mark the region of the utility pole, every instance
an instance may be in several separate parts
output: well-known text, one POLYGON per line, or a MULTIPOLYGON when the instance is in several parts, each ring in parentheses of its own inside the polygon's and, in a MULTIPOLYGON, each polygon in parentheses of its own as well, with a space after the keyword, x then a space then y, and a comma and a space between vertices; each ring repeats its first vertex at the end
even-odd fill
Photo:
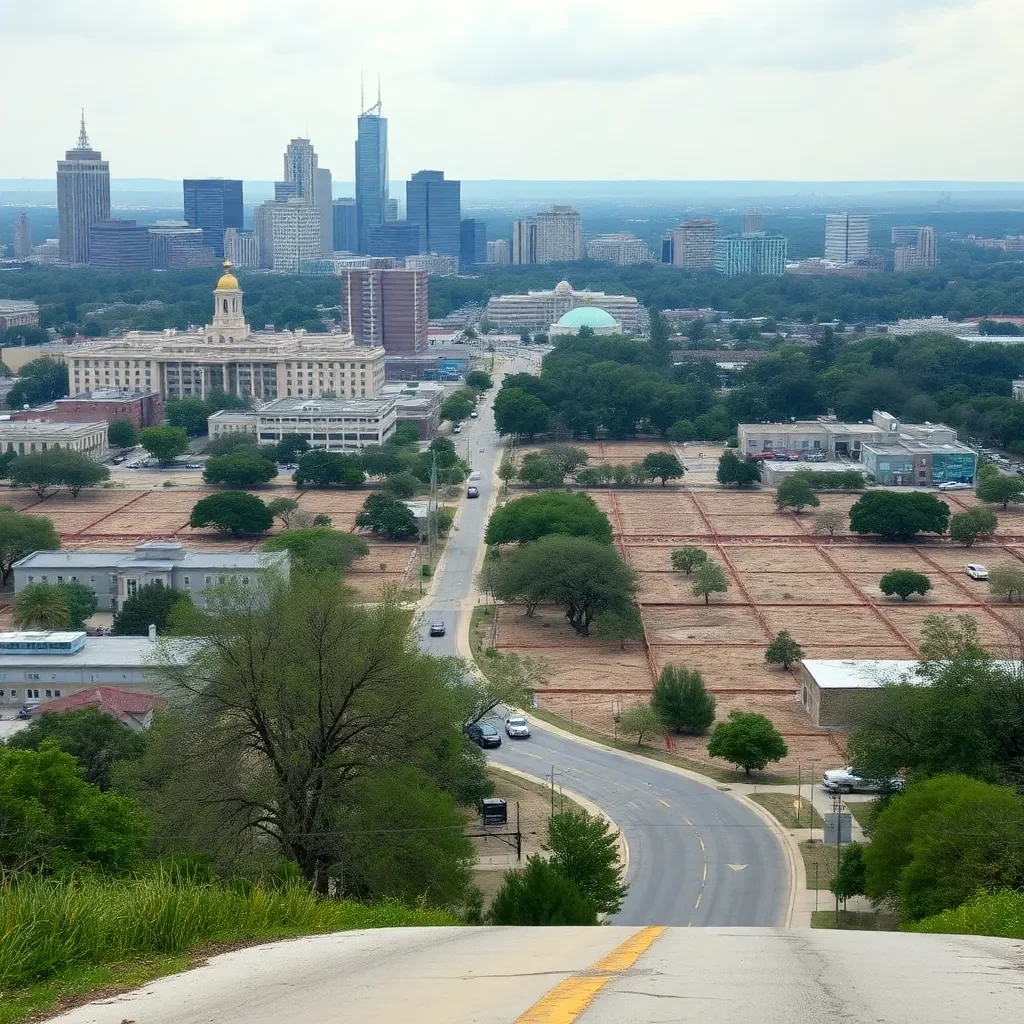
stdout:
POLYGON ((552 763, 550 775, 548 777, 550 781, 551 817, 553 818, 555 811, 555 776, 563 774, 556 770, 555 766, 552 763))
POLYGON ((435 450, 433 454, 430 482, 430 491, 428 499, 427 533, 428 543, 428 561, 432 564, 436 534, 436 517, 435 513, 437 508, 437 455, 435 450))
MULTIPOLYGON (((835 816, 836 828, 837 861, 836 878, 838 880, 841 861, 841 846, 842 828, 841 821, 842 801, 841 797, 838 793, 833 795, 833 812, 835 816)), ((835 903, 835 920, 837 929, 839 925, 839 896, 836 892, 835 903)))

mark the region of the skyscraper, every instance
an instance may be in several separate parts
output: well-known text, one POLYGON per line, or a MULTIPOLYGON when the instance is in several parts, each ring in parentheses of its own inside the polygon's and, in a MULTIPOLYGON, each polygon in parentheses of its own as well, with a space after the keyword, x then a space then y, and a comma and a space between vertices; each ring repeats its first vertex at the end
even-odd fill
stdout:
POLYGON ((467 268, 475 264, 487 261, 488 245, 486 235, 486 223, 479 219, 469 218, 461 220, 460 231, 460 264, 461 268, 467 268))
POLYGON ((570 206, 555 205, 548 211, 538 212, 536 219, 536 262, 542 264, 555 262, 574 261, 583 259, 583 251, 580 214, 570 206))
POLYGON ((314 201, 320 212, 321 240, 321 255, 330 255, 334 252, 333 223, 332 176, 330 170, 325 168, 317 168, 315 175, 314 201))
POLYGON ((355 173, 358 251, 368 254, 370 230, 384 223, 388 198, 388 166, 387 121, 381 114, 381 98, 378 84, 378 96, 376 104, 364 110, 358 118, 358 133, 355 145, 355 173))
POLYGON ((864 215, 855 215, 845 212, 826 215, 825 242, 825 259, 841 263, 851 263, 868 258, 869 218, 864 215))
POLYGON ((104 269, 144 269, 152 267, 153 253, 153 243, 148 227, 137 224, 135 220, 110 219, 90 224, 89 266, 104 269))
POLYGON ((299 187, 297 183, 289 181, 274 181, 274 201, 283 202, 293 198, 302 198, 299 194, 299 187))
POLYGON ((398 221, 400 212, 399 209, 399 202, 397 197, 393 197, 388 199, 385 205, 385 222, 389 222, 398 221))
POLYGON ((383 346, 388 355, 417 355, 427 349, 428 297, 428 282, 426 271, 401 269, 379 270, 360 269, 341 271, 341 329, 352 334, 358 346, 383 346))
POLYGON ((511 263, 515 265, 532 264, 537 263, 537 223, 535 219, 517 219, 513 221, 512 230, 511 263))
POLYGON ((918 238, 917 247, 921 262, 921 266, 926 269, 934 267, 937 262, 937 246, 936 233, 933 226, 921 227, 918 238))
POLYGON ((486 242, 486 262, 498 265, 508 265, 510 261, 510 246, 508 240, 504 239, 499 239, 486 242))
POLYGON ((189 226, 202 228, 204 244, 222 259, 224 255, 224 233, 228 228, 243 229, 243 185, 241 180, 215 178, 211 179, 183 179, 183 195, 184 217, 189 226))
POLYGON ((109 164, 103 160, 100 152, 91 148, 85 126, 83 110, 77 147, 66 152, 65 160, 57 161, 57 191, 59 254, 61 262, 72 264, 84 264, 89 262, 89 232, 92 224, 110 219, 110 187, 109 164))
POLYGON ((743 221, 743 235, 755 235, 764 234, 764 221, 762 211, 758 207, 753 207, 745 210, 743 221))
POLYGON ((734 235, 717 238, 714 243, 715 255, 715 270, 729 277, 744 275, 780 276, 785 273, 787 250, 787 239, 780 235, 769 236, 763 233, 747 232, 740 236, 734 235))
MULTIPOLYGON (((937 246, 935 230, 932 226, 912 229, 916 234, 914 244, 897 246, 894 252, 894 271, 899 272, 907 272, 933 268, 937 262, 937 246)), ((912 230, 904 228, 899 229, 893 228, 893 235, 895 239, 897 230, 904 231, 912 230)))
POLYGON ((26 212, 22 211, 14 221, 14 257, 26 257, 31 255, 32 249, 31 224, 26 212))
POLYGON ((419 227, 419 252, 447 255, 459 257, 460 247, 461 181, 445 180, 444 171, 422 170, 414 173, 406 185, 406 221, 419 227))
POLYGON ((320 257, 320 215, 317 206, 301 198, 295 197, 283 202, 267 201, 257 207, 254 213, 254 224, 258 242, 261 267, 287 273, 298 274, 300 260, 320 257))
POLYGON ((684 221, 671 232, 672 244, 672 265, 693 270, 705 270, 713 268, 715 263, 715 241, 718 229, 717 221, 707 218, 697 218, 684 221))
POLYGON ((420 253, 420 230, 417 225, 406 221, 394 221, 376 225, 369 231, 368 248, 369 255, 383 257, 395 257, 402 258, 420 253))
POLYGON ((332 206, 333 236, 334 251, 347 252, 355 252, 358 247, 358 233, 356 207, 356 200, 352 196, 334 200, 332 206))
POLYGON ((309 140, 304 138, 294 138, 289 142, 284 155, 284 181, 294 183, 296 187, 296 194, 307 201, 314 202, 316 185, 315 180, 318 167, 318 159, 314 149, 309 140))

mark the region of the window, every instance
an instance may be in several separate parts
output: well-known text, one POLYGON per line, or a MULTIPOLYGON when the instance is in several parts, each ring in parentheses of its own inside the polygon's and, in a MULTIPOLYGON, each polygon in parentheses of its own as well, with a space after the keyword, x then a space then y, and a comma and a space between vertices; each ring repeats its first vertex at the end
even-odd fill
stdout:
POLYGON ((126 595, 129 597, 135 596, 137 592, 137 580, 134 578, 130 578, 126 580, 126 595))
POLYGON ((97 581, 97 577, 95 575, 91 575, 90 578, 90 586, 91 584, 94 588, 95 586, 97 581))
POLYGON ((191 590, 191 581, 190 576, 183 576, 182 580, 183 590, 191 590))
POLYGON ((209 575, 204 577, 204 585, 207 587, 211 586, 213 582, 213 577, 209 575))
POLYGON ((45 695, 48 699, 52 696, 52 692, 50 689, 46 689, 48 690, 45 690, 45 695))
POLYGON ((52 692, 54 692, 54 696, 57 698, 61 697, 61 690, 57 689, 56 689, 52 692))
POLYGON ((26 697, 30 699, 39 699, 39 689, 28 689, 26 692, 26 697))
POLYGON ((64 579, 63 575, 57 575, 56 580, 57 584, 62 584, 64 583, 64 579))
POLYGON ((41 575, 41 582, 46 583, 48 582, 48 577, 47 575, 43 575, 42 577, 41 575))
POLYGON ((10 695, 12 698, 17 697, 18 692, 16 688, 12 688, 10 691, 10 695))

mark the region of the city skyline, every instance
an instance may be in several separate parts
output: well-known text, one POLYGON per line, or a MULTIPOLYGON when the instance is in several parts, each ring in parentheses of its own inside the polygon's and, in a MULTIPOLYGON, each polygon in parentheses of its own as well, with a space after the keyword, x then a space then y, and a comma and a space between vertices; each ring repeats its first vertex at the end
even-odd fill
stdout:
POLYGON ((19 5, 4 14, 11 77, 29 76, 42 58, 55 67, 76 67, 84 46, 90 55, 90 75, 47 75, 0 112, 0 132, 23 142, 0 153, 0 177, 49 178, 54 154, 66 148, 79 106, 85 105, 91 131, 120 177, 230 177, 265 181, 276 177, 282 139, 308 136, 339 181, 351 180, 351 128, 359 110, 359 68, 371 79, 380 71, 391 131, 391 178, 401 180, 422 167, 443 167, 455 179, 603 180, 616 178, 726 180, 738 177, 789 180, 993 180, 1024 164, 1024 143, 1003 130, 1000 112, 1024 100, 1024 88, 1011 47, 1024 25, 1024 11, 1010 0, 916 0, 898 6, 870 0, 852 6, 787 0, 768 7, 750 0, 691 3, 682 11, 641 0, 625 9, 603 2, 550 9, 533 0, 511 9, 446 0, 430 6, 399 0, 385 25, 372 9, 333 9, 318 0, 298 0, 293 17, 283 24, 267 0, 242 0, 230 9, 209 8, 195 0, 157 0, 138 9, 120 0, 91 9, 59 0, 44 6, 19 5), (223 56, 226 33, 231 39, 232 67, 261 67, 245 89, 216 89, 217 117, 211 115, 211 86, 179 76, 168 93, 167 76, 176 67, 205 65, 223 56), (342 35, 346 41, 346 71, 324 90, 321 68, 342 35), (637 116, 649 123, 648 144, 637 148, 637 116), (687 110, 687 133, 674 132, 680 110, 687 110), (958 145, 948 146, 948 124, 958 123, 958 145), (570 117, 538 117, 542 110, 571 110, 570 117), (814 147, 791 146, 795 136, 814 137, 814 147), (1001 138, 998 165, 992 159, 994 137, 1001 138), (160 131, 144 130, 159 110, 160 131), (692 54, 682 71, 673 55, 692 54))

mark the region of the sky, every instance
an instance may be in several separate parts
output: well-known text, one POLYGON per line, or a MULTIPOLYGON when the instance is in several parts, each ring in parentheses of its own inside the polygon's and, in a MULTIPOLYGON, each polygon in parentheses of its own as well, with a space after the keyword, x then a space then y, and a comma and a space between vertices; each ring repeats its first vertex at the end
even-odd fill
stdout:
POLYGON ((82 106, 92 143, 110 162, 113 177, 225 176, 267 180, 282 177, 282 153, 290 137, 307 134, 336 180, 351 180, 361 72, 370 103, 380 73, 393 180, 430 167, 461 179, 904 180, 1024 181, 1024 134, 1018 129, 1024 89, 1018 46, 1024 34, 1023 0, 562 0, 386 0, 382 3, 347 0, 0 0, 0 61, 6 84, 0 106, 0 178, 50 178, 64 150, 74 145, 82 106))

